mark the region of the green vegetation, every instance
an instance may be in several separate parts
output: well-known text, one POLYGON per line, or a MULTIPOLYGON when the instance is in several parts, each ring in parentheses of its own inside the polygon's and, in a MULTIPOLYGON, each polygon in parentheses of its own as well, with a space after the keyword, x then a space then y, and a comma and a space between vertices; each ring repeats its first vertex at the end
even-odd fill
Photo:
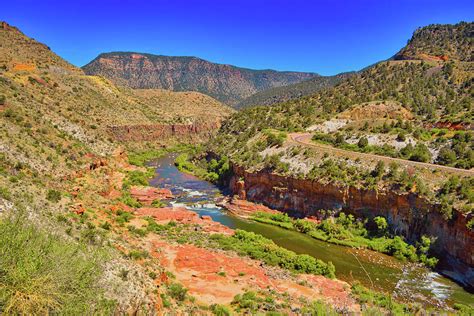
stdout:
POLYGON ((117 217, 115 218, 116 222, 120 225, 123 225, 131 220, 134 216, 129 212, 124 211, 120 210, 118 210, 116 214, 117 214, 117 217))
POLYGON ((271 266, 276 266, 296 272, 328 276, 326 277, 335 278, 335 267, 331 262, 327 263, 307 255, 300 255, 279 246, 269 239, 254 233, 241 230, 236 230, 234 235, 228 236, 221 234, 215 234, 211 235, 200 232, 193 229, 188 229, 188 225, 177 225, 173 222, 163 225, 156 224, 150 217, 149 220, 148 230, 165 236, 180 243, 192 243, 198 246, 205 246, 212 249, 220 249, 237 252, 240 256, 247 256, 253 259, 260 260, 271 266))
POLYGON ((152 150, 137 152, 132 152, 128 154, 128 160, 130 164, 138 166, 144 166, 146 162, 156 159, 166 154, 168 150, 162 149, 156 150, 152 149, 152 150))
POLYGON ((283 145, 284 142, 287 138, 287 133, 282 131, 276 131, 268 129, 263 131, 263 133, 266 137, 266 140, 267 146, 271 146, 269 147, 275 146, 279 147, 283 145))
POLYGON ((25 315, 40 314, 111 314, 114 308, 114 303, 104 299, 102 292, 97 286, 101 270, 100 266, 102 257, 96 250, 81 244, 75 244, 61 240, 59 237, 48 234, 34 227, 22 223, 27 221, 23 218, 8 218, 0 220, 0 314, 21 314, 25 315))
POLYGON ((396 158, 400 158, 422 162, 431 162, 431 153, 425 145, 421 143, 416 144, 415 146, 408 144, 398 152, 393 146, 387 145, 386 144, 382 146, 368 145, 368 141, 366 137, 361 137, 356 145, 345 142, 344 137, 339 133, 334 135, 322 133, 315 133, 312 138, 313 140, 318 142, 332 145, 339 148, 358 152, 371 153, 396 158))
POLYGON ((241 230, 236 230, 235 234, 230 237, 225 236, 221 234, 215 234, 210 237, 222 249, 235 251, 241 255, 246 255, 254 259, 261 260, 267 264, 280 267, 294 271, 319 275, 323 275, 331 278, 335 278, 335 269, 332 263, 325 263, 308 255, 298 255, 293 252, 278 246, 272 241, 260 235, 254 233, 241 230))
MULTIPOLYGON (((260 313, 265 311, 267 315, 286 315, 290 310, 294 311, 290 296, 287 294, 279 294, 274 291, 247 291, 242 294, 235 295, 231 305, 238 314, 245 314, 260 315, 260 313)), ((298 314, 307 315, 321 315, 334 316, 338 314, 333 308, 320 301, 309 302, 309 301, 302 300, 298 303, 302 306, 298 308, 298 314)), ((225 316, 229 314, 221 314, 225 316)))
POLYGON ((366 311, 367 315, 372 315, 385 314, 384 311, 389 311, 391 315, 412 315, 417 313, 423 311, 422 307, 415 304, 411 306, 396 302, 391 296, 383 293, 371 291, 358 283, 354 283, 351 288, 352 294, 361 305, 365 305, 378 307, 384 310, 373 309, 369 309, 366 311))
POLYGON ((168 295, 178 301, 185 301, 188 296, 187 294, 188 290, 178 283, 173 283, 168 286, 167 291, 168 295))
MULTIPOLYGON (((431 245, 431 239, 423 235, 421 241, 417 243, 417 247, 408 244, 399 236, 390 235, 388 228, 388 224, 385 218, 378 216, 374 218, 370 221, 366 220, 355 219, 353 215, 347 215, 343 212, 339 213, 337 217, 329 217, 323 220, 318 224, 302 219, 292 219, 286 214, 271 214, 262 212, 258 212, 251 218, 254 220, 301 232, 317 239, 336 244, 341 245, 358 248, 365 248, 391 255, 402 261, 408 260, 412 262, 421 262, 430 267, 434 267, 437 263, 437 259, 433 257, 428 257, 431 245)), ((330 212, 321 211, 321 212, 330 214, 330 212)))
POLYGON ((149 182, 149 179, 153 177, 155 173, 154 169, 152 168, 148 168, 145 172, 138 170, 131 171, 127 172, 126 177, 123 182, 123 186, 122 187, 123 189, 127 189, 131 187, 132 186, 147 186, 149 182))
POLYGON ((61 193, 58 191, 51 189, 49 190, 48 191, 46 197, 47 200, 52 202, 55 203, 59 202, 61 199, 61 193))
POLYGON ((128 206, 134 208, 138 208, 142 206, 142 204, 134 198, 131 196, 129 192, 122 192, 122 195, 118 200, 128 206))
POLYGON ((229 161, 227 157, 223 157, 217 160, 218 159, 213 158, 208 161, 204 159, 194 162, 189 154, 184 153, 175 158, 175 164, 178 170, 188 173, 192 174, 204 180, 214 183, 221 183, 224 178, 228 176, 230 169, 229 161))

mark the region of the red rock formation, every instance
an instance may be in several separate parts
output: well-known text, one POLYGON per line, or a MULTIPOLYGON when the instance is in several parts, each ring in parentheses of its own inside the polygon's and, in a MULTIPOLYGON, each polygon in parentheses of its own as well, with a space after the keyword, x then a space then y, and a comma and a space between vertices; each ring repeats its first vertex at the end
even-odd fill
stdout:
MULTIPOLYGON (((233 198, 229 201, 226 201, 219 204, 227 209, 231 213, 240 217, 250 217, 258 212, 273 213, 278 213, 278 211, 273 210, 261 204, 257 204, 246 200, 233 198)), ((239 181, 242 182, 244 181, 239 181)))
POLYGON ((153 201, 158 200, 169 199, 173 198, 173 195, 169 189, 161 189, 153 187, 142 187, 134 186, 130 188, 130 192, 131 196, 137 199, 141 203, 147 205, 151 205, 153 201))
POLYGON ((165 140, 174 137, 192 137, 199 136, 208 137, 218 130, 221 125, 215 122, 214 123, 188 124, 174 124, 170 125, 164 124, 142 125, 133 125, 111 126, 107 127, 108 132, 117 140, 126 142, 131 141, 146 141, 165 140))
POLYGON ((474 231, 468 229, 466 225, 470 217, 455 210, 451 220, 445 220, 440 211, 440 205, 433 204, 414 193, 402 194, 394 191, 380 192, 373 190, 351 187, 345 188, 330 184, 323 184, 317 181, 304 180, 285 177, 263 171, 252 173, 246 171, 242 168, 234 166, 234 174, 229 183, 232 193, 241 194, 241 179, 244 179, 245 194, 248 200, 263 203, 272 208, 302 216, 318 216, 321 209, 343 210, 352 213, 357 216, 364 216, 368 217, 383 216, 392 224, 396 231, 412 241, 420 239, 421 234, 436 237, 435 250, 444 257, 448 257, 450 268, 464 271, 463 275, 457 275, 451 274, 451 276, 468 285, 474 286, 474 231))
POLYGON ((451 130, 473 130, 474 128, 472 124, 461 122, 457 123, 449 122, 438 122, 434 123, 430 123, 425 125, 426 128, 445 128, 451 130))

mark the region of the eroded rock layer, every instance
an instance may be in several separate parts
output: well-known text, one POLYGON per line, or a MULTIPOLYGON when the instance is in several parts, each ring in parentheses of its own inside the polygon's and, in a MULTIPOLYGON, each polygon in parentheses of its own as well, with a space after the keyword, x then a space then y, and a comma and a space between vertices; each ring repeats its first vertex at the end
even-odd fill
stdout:
POLYGON ((430 202, 414 193, 401 194, 394 191, 384 192, 362 188, 348 187, 344 188, 336 185, 315 181, 298 179, 278 175, 263 170, 255 173, 249 172, 238 166, 233 166, 234 173, 229 184, 231 191, 252 201, 262 203, 272 208, 287 212, 299 216, 320 216, 320 210, 339 210, 370 218, 377 216, 384 216, 399 234, 403 235, 410 241, 418 240, 422 235, 432 236, 436 238, 435 249, 443 260, 441 264, 444 273, 470 288, 474 288, 474 232, 466 226, 470 218, 455 209, 450 220, 445 220, 440 210, 441 206, 430 202))

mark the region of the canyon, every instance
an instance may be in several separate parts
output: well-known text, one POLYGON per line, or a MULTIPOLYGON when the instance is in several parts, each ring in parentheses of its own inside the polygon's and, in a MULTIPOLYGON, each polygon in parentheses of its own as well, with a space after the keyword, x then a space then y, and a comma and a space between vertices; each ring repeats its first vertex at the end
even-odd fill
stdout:
POLYGON ((392 226, 396 233, 406 237, 408 241, 416 241, 423 235, 435 237, 434 249, 441 259, 441 272, 461 283, 468 289, 474 290, 474 232, 466 226, 472 214, 467 216, 457 210, 453 210, 452 219, 446 220, 440 211, 441 206, 430 202, 414 193, 380 192, 363 188, 349 187, 341 187, 333 184, 282 176, 263 170, 256 172, 249 172, 235 164, 232 169, 233 173, 229 181, 228 185, 232 193, 250 201, 260 203, 271 208, 286 212, 296 217, 322 216, 320 210, 333 210, 351 213, 357 217, 372 218, 376 216, 384 216, 392 226))

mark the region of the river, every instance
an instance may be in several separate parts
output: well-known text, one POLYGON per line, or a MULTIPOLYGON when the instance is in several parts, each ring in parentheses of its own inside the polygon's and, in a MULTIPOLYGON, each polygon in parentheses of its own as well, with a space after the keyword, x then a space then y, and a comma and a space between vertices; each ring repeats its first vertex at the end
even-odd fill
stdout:
POLYGON ((175 154, 169 154, 148 164, 156 169, 155 177, 150 181, 150 185, 161 188, 169 188, 176 198, 169 203, 176 206, 184 206, 202 215, 209 215, 214 220, 234 229, 241 229, 258 233, 272 240, 279 245, 300 254, 307 254, 324 261, 331 261, 335 265, 337 278, 351 283, 358 281, 372 289, 386 292, 405 301, 416 301, 424 305, 444 307, 453 303, 474 304, 474 295, 464 290, 461 286, 437 273, 419 265, 404 263, 392 257, 376 252, 368 250, 359 250, 331 244, 317 240, 301 233, 261 223, 241 219, 231 215, 215 204, 216 199, 224 194, 215 185, 179 171, 174 165, 175 154))

